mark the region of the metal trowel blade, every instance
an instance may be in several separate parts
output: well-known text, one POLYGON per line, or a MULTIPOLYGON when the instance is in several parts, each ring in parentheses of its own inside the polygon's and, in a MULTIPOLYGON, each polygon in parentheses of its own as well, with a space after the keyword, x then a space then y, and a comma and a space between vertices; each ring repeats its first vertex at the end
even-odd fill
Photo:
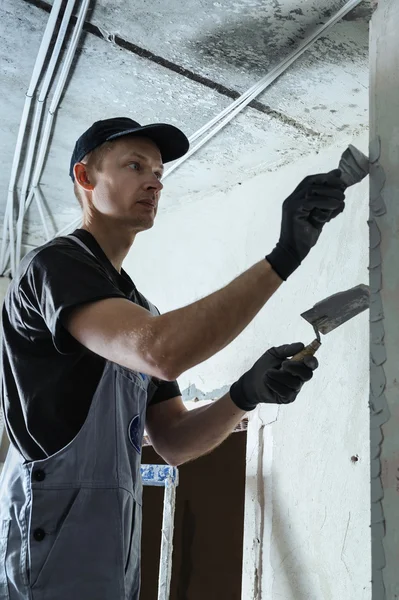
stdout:
POLYGON ((304 312, 301 316, 313 326, 316 331, 327 334, 370 307, 370 291, 367 285, 361 284, 353 288, 333 295, 321 301, 308 311, 304 312))

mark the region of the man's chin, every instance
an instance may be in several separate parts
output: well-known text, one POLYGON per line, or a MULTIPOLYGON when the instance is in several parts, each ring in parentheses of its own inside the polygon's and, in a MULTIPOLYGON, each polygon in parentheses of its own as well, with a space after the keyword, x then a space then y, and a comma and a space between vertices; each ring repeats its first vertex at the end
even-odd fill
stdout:
POLYGON ((146 219, 140 219, 140 221, 134 220, 131 224, 134 229, 138 232, 140 232, 148 230, 152 228, 154 224, 154 218, 150 218, 146 219))

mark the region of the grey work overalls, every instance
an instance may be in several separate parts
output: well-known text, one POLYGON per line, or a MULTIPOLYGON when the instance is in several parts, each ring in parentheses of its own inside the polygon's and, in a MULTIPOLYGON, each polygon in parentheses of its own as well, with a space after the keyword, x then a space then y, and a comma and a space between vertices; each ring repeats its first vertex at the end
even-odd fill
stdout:
MULTIPOLYGON (((12 445, 9 450, 0 480, 0 600, 138 600, 140 584, 140 557, 142 509, 141 450, 147 403, 155 388, 150 377, 129 370, 113 363, 107 362, 84 424, 75 438, 59 452, 42 460, 27 462, 12 445)), ((159 314, 151 304, 150 311, 159 314)))

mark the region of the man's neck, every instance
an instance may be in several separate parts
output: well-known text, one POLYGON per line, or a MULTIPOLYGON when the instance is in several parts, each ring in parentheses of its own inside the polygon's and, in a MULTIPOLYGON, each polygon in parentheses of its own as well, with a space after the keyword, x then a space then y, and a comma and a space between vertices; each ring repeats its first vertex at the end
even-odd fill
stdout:
POLYGON ((134 241, 136 232, 121 227, 120 223, 116 222, 113 224, 108 221, 106 223, 98 222, 84 223, 81 228, 92 234, 104 252, 111 263, 118 272, 121 272, 122 264, 134 241))

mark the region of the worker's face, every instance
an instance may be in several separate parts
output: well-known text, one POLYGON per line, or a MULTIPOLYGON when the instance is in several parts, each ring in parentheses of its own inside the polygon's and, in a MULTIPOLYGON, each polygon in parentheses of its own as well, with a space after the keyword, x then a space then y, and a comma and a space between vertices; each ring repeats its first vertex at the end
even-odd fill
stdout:
POLYGON ((118 140, 112 142, 102 157, 101 168, 93 173, 94 185, 92 196, 93 210, 105 216, 122 221, 137 231, 148 229, 152 227, 157 212, 160 195, 163 186, 160 180, 163 173, 163 166, 160 152, 157 146, 149 138, 129 136, 125 136, 118 140))

